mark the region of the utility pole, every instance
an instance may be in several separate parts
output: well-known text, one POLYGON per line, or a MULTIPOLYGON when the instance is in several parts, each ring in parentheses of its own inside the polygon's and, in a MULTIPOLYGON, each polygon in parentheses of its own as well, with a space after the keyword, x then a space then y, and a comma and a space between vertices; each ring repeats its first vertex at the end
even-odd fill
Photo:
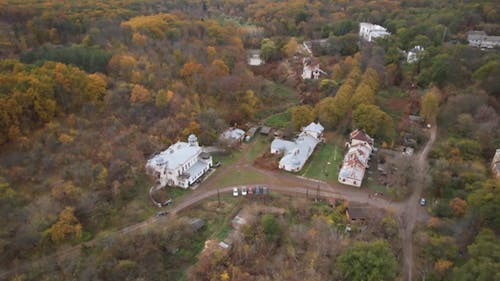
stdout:
POLYGON ((219 187, 217 187, 217 191, 218 203, 219 208, 220 206, 220 196, 219 187))

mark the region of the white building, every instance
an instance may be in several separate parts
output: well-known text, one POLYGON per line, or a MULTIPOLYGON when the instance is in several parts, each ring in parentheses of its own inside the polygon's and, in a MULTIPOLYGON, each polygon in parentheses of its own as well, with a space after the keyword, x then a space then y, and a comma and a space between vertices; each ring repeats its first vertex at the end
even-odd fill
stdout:
POLYGON ((490 48, 499 47, 500 45, 500 36, 489 36, 483 31, 469 31, 467 34, 467 38, 469 42, 469 45, 472 46, 482 48, 490 48))
POLYGON ((407 52, 407 63, 414 63, 419 61, 421 57, 423 50, 424 52, 424 47, 417 45, 407 52))
POLYGON ((178 186, 183 188, 187 188, 190 186, 205 173, 207 172, 212 165, 212 157, 206 153, 202 153, 202 147, 199 146, 195 135, 189 135, 187 143, 180 141, 172 145, 167 149, 148 160, 146 167, 147 172, 156 178, 161 186, 178 186))
POLYGON ((498 178, 500 178, 500 149, 496 149, 496 152, 494 156, 491 164, 491 168, 494 176, 495 176, 498 178))
POLYGON ((224 144, 229 146, 233 146, 238 144, 242 142, 245 136, 245 131, 242 130, 238 128, 233 128, 231 127, 224 131, 219 137, 219 141, 224 144))
POLYGON ((264 64, 264 62, 261 57, 261 51, 257 49, 247 50, 247 61, 248 65, 253 66, 258 66, 264 64))
POLYGON ((326 38, 324 39, 320 39, 305 41, 303 42, 303 46, 306 52, 311 56, 313 56, 314 55, 313 51, 314 47, 318 47, 322 49, 326 48, 330 46, 330 43, 328 39, 326 38))
POLYGON ((303 68, 302 79, 319 79, 320 75, 322 74, 326 75, 327 73, 324 71, 320 69, 320 67, 319 63, 313 63, 311 58, 304 58, 303 61, 303 68))
POLYGON ((390 31, 389 33, 386 28, 382 27, 382 26, 369 23, 361 22, 360 24, 359 37, 369 42, 373 41, 377 38, 382 38, 386 37, 390 35, 390 31))
POLYGON ((368 162, 373 149, 374 140, 361 130, 355 130, 350 135, 350 140, 347 144, 349 149, 344 158, 342 166, 339 172, 338 181, 343 184, 359 187, 361 186, 364 176, 366 168, 368 168, 368 162))
POLYGON ((278 138, 275 138, 271 144, 271 153, 276 154, 283 154, 283 156, 279 163, 279 168, 291 172, 297 172, 301 170, 319 142, 321 141, 322 133, 324 129, 321 124, 312 122, 312 123, 302 129, 302 131, 294 141, 289 141, 278 138))

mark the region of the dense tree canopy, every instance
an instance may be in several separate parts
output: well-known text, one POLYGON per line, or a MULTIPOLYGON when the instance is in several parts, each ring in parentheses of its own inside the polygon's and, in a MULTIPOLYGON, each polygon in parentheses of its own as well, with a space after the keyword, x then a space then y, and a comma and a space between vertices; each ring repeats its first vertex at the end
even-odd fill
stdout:
POLYGON ((367 242, 356 242, 353 246, 346 249, 337 259, 345 280, 361 281, 394 280, 397 273, 397 264, 396 259, 389 246, 386 241, 378 240, 379 241, 367 242))

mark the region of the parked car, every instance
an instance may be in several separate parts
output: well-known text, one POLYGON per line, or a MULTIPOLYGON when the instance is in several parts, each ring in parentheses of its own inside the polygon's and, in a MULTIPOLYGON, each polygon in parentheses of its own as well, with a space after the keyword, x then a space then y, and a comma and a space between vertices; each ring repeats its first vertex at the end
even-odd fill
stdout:
POLYGON ((239 191, 238 188, 233 188, 233 196, 237 197, 239 195, 239 191))
POLYGON ((243 196, 247 195, 247 188, 246 187, 242 187, 241 192, 241 193, 243 196))
POLYGON ((158 212, 156 213, 156 217, 166 216, 168 213, 168 211, 161 211, 163 212, 158 212))
POLYGON ((425 206, 426 204, 426 199, 425 198, 421 198, 419 202, 421 206, 425 206))
POLYGON ((167 200, 160 205, 165 206, 167 206, 172 204, 173 202, 173 200, 171 199, 169 199, 167 200))
POLYGON ((266 187, 262 187, 262 194, 268 194, 268 188, 266 187))
POLYGON ((260 186, 256 186, 255 189, 255 194, 257 195, 261 194, 261 187, 260 186))
POLYGON ((249 187, 248 190, 248 194, 250 195, 254 194, 254 187, 249 187))

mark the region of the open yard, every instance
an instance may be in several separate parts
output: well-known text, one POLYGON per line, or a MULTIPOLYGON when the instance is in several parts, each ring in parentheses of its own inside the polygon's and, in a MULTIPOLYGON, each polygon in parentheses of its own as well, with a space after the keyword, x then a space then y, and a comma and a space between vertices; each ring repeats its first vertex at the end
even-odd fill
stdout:
POLYGON ((339 168, 343 158, 343 146, 339 145, 342 141, 338 139, 333 140, 335 141, 325 143, 318 146, 304 167, 301 174, 302 176, 326 181, 336 181, 338 177, 339 168))
POLYGON ((291 114, 290 110, 286 110, 286 111, 279 113, 273 115, 267 118, 263 123, 267 126, 279 128, 284 128, 290 124, 291 120, 291 114))
POLYGON ((270 139, 267 137, 261 135, 257 135, 251 142, 247 144, 249 147, 248 151, 246 153, 246 158, 249 164, 253 164, 254 160, 265 152, 269 150, 270 148, 270 139))
POLYGON ((243 185, 247 184, 256 183, 256 181, 265 181, 269 182, 271 179, 270 177, 258 172, 254 170, 247 169, 243 169, 236 167, 228 172, 222 177, 217 179, 215 184, 221 187, 237 185, 243 185))
POLYGON ((400 89, 396 88, 389 88, 391 89, 380 91, 377 97, 377 104, 379 104, 383 110, 387 112, 396 122, 399 122, 400 120, 409 108, 410 99, 408 94, 400 89))

